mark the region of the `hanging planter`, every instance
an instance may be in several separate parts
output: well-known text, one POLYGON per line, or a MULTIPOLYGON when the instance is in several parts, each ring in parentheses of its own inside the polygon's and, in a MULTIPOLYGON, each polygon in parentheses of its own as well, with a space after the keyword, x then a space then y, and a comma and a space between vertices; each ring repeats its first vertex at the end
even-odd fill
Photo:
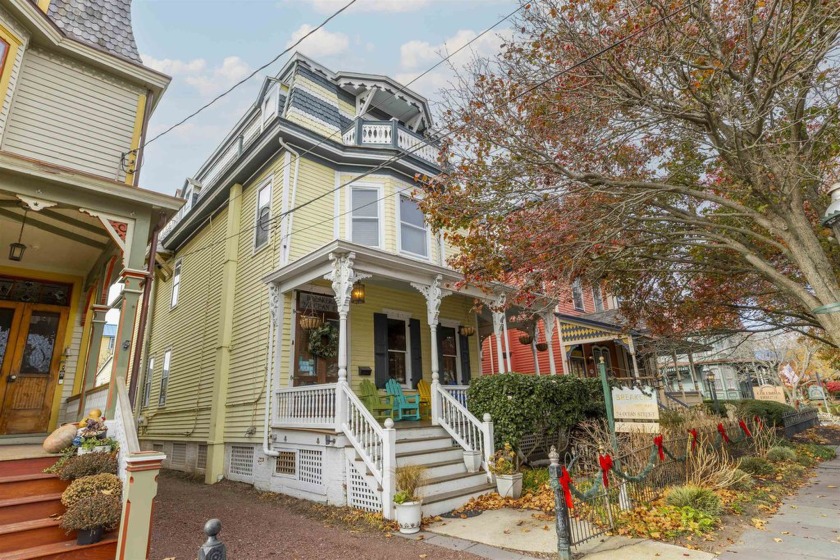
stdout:
POLYGON ((469 326, 460 326, 459 331, 460 335, 466 337, 470 337, 474 335, 476 330, 475 327, 469 326))
POLYGON ((532 343, 533 339, 531 335, 527 334, 524 334, 519 336, 519 340, 521 344, 525 345, 529 345, 532 343))
POLYGON ((546 342, 540 342, 536 344, 536 349, 541 352, 547 351, 548 347, 548 343, 546 342))
POLYGON ((302 315, 299 320, 300 326, 305 330, 309 331, 314 330, 320 328, 323 324, 323 320, 321 317, 314 315, 302 315))

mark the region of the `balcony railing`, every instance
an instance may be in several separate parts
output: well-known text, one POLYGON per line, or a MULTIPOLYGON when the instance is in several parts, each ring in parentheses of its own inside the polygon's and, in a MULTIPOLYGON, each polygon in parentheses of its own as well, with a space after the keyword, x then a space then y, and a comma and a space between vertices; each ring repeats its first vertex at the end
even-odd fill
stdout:
POLYGON ((384 147, 401 150, 419 159, 436 165, 439 151, 439 147, 425 137, 410 130, 396 120, 384 121, 371 121, 356 119, 350 127, 343 131, 342 140, 345 145, 373 147, 384 147))

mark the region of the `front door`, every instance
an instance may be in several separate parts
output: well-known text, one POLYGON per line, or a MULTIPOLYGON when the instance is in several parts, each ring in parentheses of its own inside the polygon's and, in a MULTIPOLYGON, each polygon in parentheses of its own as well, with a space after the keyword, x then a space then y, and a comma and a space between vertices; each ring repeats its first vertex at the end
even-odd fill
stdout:
POLYGON ((38 433, 47 431, 55 387, 59 376, 68 311, 66 307, 46 304, 21 303, 0 301, 0 435, 38 433))

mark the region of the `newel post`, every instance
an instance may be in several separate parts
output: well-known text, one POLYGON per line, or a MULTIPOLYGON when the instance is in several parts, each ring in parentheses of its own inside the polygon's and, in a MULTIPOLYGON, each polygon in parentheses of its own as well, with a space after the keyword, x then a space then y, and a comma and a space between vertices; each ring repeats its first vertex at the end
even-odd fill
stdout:
POLYGON ((412 286, 423 294, 427 303, 427 320, 430 328, 431 342, 431 370, 432 374, 431 393, 431 404, 432 424, 438 425, 442 407, 440 396, 439 365, 437 328, 439 321, 439 311, 442 298, 450 295, 450 291, 441 289, 442 277, 439 273, 430 285, 411 282, 412 286))
POLYGON ((382 472, 382 498, 383 516, 387 519, 394 519, 394 498, 396 491, 396 431, 394 428, 394 423, 391 418, 387 418, 384 423, 383 453, 382 472))
POLYGON ((494 433, 494 425, 490 414, 486 412, 483 416, 483 429, 482 429, 484 441, 483 440, 484 454, 484 459, 488 468, 488 478, 492 480, 492 475, 489 470, 489 466, 493 459, 493 455, 495 454, 494 433))
POLYGON ((564 488, 560 485, 560 480, 563 473, 559 461, 559 455, 553 445, 550 450, 549 457, 550 462, 549 469, 549 481, 555 495, 556 532, 558 544, 558 558, 561 560, 571 560, 572 556, 571 551, 571 535, 569 514, 568 507, 564 488))

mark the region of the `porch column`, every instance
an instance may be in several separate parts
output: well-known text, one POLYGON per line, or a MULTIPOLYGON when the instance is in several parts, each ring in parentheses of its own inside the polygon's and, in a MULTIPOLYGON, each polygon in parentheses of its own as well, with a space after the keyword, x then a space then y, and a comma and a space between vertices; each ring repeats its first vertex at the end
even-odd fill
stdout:
POLYGON ((512 366, 511 345, 509 337, 508 326, 505 314, 503 312, 503 328, 505 344, 505 348, 507 353, 507 368, 508 372, 512 372, 513 370, 512 366))
POLYGON ((440 387, 439 378, 439 366, 437 332, 437 327, 439 320, 439 310, 442 298, 450 294, 452 292, 441 289, 442 276, 438 274, 430 285, 426 285, 412 282, 412 286, 423 294, 427 303, 427 320, 430 328, 431 340, 431 368, 432 376, 431 393, 432 423, 437 425, 440 414, 441 404, 439 394, 440 387))
POLYGON ((628 347, 630 351, 630 355, 632 363, 633 371, 635 378, 638 380, 640 376, 639 373, 634 342, 632 336, 628 338, 628 347))
POLYGON ((543 322, 545 334, 545 339, 548 345, 548 353, 550 373, 552 375, 557 375, 556 367, 553 350, 553 341, 552 341, 555 322, 556 318, 553 311, 541 313, 541 318, 543 322))
POLYGON ((696 375, 695 366, 693 359, 693 354, 690 350, 687 352, 687 356, 689 364, 689 371, 693 386, 694 386, 694 391, 699 391, 699 387, 697 383, 696 375))
POLYGON ((680 372, 679 371, 677 355, 676 351, 672 349, 672 357, 675 369, 675 373, 678 385, 678 389, 682 396, 684 402, 685 400, 685 392, 680 372))
POLYGON ((89 348, 82 386, 82 396, 79 401, 79 411, 80 417, 86 417, 85 404, 87 393, 95 387, 95 380, 98 367, 99 352, 107 313, 110 309, 107 305, 92 305, 91 309, 93 313, 93 317, 91 321, 91 333, 89 341, 89 348))
POLYGON ((347 385, 347 319, 349 311, 352 290, 354 283, 371 276, 367 274, 357 274, 353 267, 353 262, 355 258, 355 253, 338 254, 330 253, 329 258, 333 265, 333 270, 324 277, 332 283, 332 287, 339 317, 339 339, 337 360, 338 366, 338 392, 336 400, 335 410, 338 426, 344 423, 348 417, 347 402, 342 393, 347 385))
POLYGON ((534 365, 536 375, 540 375, 540 369, 536 347, 536 334, 538 331, 535 324, 535 334, 531 342, 531 346, 534 365))
MULTIPOLYGON (((563 367, 563 371, 565 375, 569 375, 571 372, 566 347, 564 343, 562 332, 562 323, 559 322, 559 320, 555 319, 557 322, 557 329, 559 345, 561 353, 561 362, 563 367)), ((551 348, 551 345, 548 346, 551 348)))
POLYGON ((109 419, 113 417, 116 404, 116 378, 120 378, 125 382, 130 366, 130 357, 133 344, 135 340, 134 333, 139 301, 143 291, 143 286, 149 274, 146 270, 125 268, 121 273, 122 280, 124 285, 120 310, 120 317, 116 335, 112 370, 105 416, 109 419))
POLYGON ((502 335, 501 326, 504 319, 504 312, 492 311, 494 334, 496 344, 497 356, 497 373, 503 373, 505 368, 504 361, 504 356, 501 337, 502 335))

